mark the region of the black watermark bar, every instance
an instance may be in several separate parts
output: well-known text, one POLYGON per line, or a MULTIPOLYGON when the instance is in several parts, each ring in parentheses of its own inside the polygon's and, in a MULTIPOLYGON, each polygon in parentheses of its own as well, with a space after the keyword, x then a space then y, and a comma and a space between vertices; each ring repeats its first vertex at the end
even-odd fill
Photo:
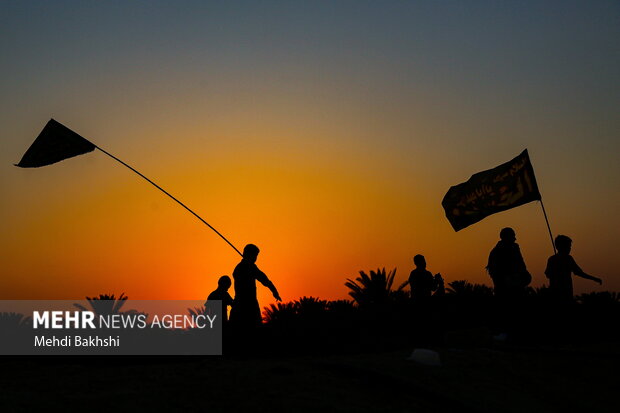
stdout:
POLYGON ((221 301, 172 300, 0 300, 0 355, 222 355, 222 325, 223 321, 221 301))

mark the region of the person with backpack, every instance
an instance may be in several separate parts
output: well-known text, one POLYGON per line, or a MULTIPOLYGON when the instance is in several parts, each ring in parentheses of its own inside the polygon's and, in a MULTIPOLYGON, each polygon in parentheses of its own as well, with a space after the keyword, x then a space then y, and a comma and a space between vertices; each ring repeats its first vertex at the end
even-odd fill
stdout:
POLYGON ((527 287, 533 279, 527 269, 518 244, 516 242, 516 236, 515 232, 512 228, 508 227, 500 230, 500 240, 492 250, 489 255, 488 264, 486 268, 493 282, 494 288, 494 293, 498 298, 507 299, 524 295, 527 287))
POLYGON ((505 227, 500 232, 500 240, 489 254, 488 264, 486 268, 493 282, 495 301, 495 322, 498 333, 494 338, 499 341, 503 341, 509 338, 513 339, 522 328, 525 321, 523 317, 528 286, 532 279, 522 256, 519 246, 516 242, 516 233, 511 227, 505 227))

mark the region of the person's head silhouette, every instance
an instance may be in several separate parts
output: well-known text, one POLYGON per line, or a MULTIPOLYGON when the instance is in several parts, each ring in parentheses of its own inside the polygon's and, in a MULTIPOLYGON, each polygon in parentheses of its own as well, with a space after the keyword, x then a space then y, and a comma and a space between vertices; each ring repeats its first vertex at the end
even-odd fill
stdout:
POLYGON ((416 266, 417 267, 423 269, 427 268, 426 267, 426 263, 425 258, 423 255, 419 254, 415 256, 414 255, 413 261, 416 266))
POLYGON ((500 239, 505 242, 508 243, 514 243, 516 240, 516 236, 515 232, 512 228, 508 227, 504 228, 500 231, 500 239))
POLYGON ((253 263, 255 263, 257 259, 257 257, 260 251, 258 247, 256 245, 252 244, 247 244, 244 249, 243 254, 243 259, 249 261, 253 263))
POLYGON ((572 244, 572 239, 567 236, 563 235, 558 235, 555 239, 555 245, 558 251, 558 253, 563 254, 569 254, 571 250, 572 244))
POLYGON ((232 282, 229 276, 225 275, 221 277, 220 277, 218 281, 218 289, 225 290, 223 291, 228 291, 232 284, 232 282))

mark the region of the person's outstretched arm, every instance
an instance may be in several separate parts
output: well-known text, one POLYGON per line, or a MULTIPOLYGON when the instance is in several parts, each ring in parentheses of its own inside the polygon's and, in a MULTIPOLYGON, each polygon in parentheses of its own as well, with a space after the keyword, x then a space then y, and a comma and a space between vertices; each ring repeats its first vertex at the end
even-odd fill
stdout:
POLYGON ((591 280, 596 282, 600 285, 602 285, 602 279, 599 278, 585 273, 576 263, 573 258, 573 265, 572 272, 576 275, 582 278, 591 280))
POLYGON ((278 301, 282 301, 282 300, 275 286, 272 283, 272 288, 270 289, 273 295, 277 302, 278 301))
POLYGON ((265 273, 264 273, 256 267, 256 279, 260 282, 271 291, 276 301, 282 301, 282 300, 275 286, 268 278, 265 273))

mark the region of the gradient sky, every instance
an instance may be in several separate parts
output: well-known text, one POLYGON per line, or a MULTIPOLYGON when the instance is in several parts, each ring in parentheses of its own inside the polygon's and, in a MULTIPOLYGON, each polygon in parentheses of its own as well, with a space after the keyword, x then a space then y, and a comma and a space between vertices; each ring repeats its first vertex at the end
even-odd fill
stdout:
MULTIPOLYGON (((440 201, 450 186, 467 180, 471 174, 504 163, 528 148, 554 233, 573 237, 573 256, 585 271, 605 279, 602 287, 585 280, 575 280, 576 291, 619 290, 620 199, 620 5, 617 1, 423 2, 385 1, 175 2, 0 1, 0 220, 0 299, 75 299, 102 293, 125 293, 132 299, 190 299, 207 297, 220 275, 231 274, 240 257, 203 224, 137 176, 98 151, 36 170, 13 167, 51 116, 138 169, 187 204, 240 248, 250 241, 262 249, 258 264, 277 285, 285 301, 308 295, 331 299, 347 297, 344 281, 362 270, 397 267, 397 285, 407 278, 414 254, 425 254, 431 272, 441 272, 447 281, 458 279, 490 283, 483 267, 502 227, 513 226, 535 286, 545 283, 544 268, 552 249, 539 203, 533 203, 493 216, 455 234, 445 217, 440 201)), ((265 288, 258 294, 263 306, 273 301, 265 288)))

